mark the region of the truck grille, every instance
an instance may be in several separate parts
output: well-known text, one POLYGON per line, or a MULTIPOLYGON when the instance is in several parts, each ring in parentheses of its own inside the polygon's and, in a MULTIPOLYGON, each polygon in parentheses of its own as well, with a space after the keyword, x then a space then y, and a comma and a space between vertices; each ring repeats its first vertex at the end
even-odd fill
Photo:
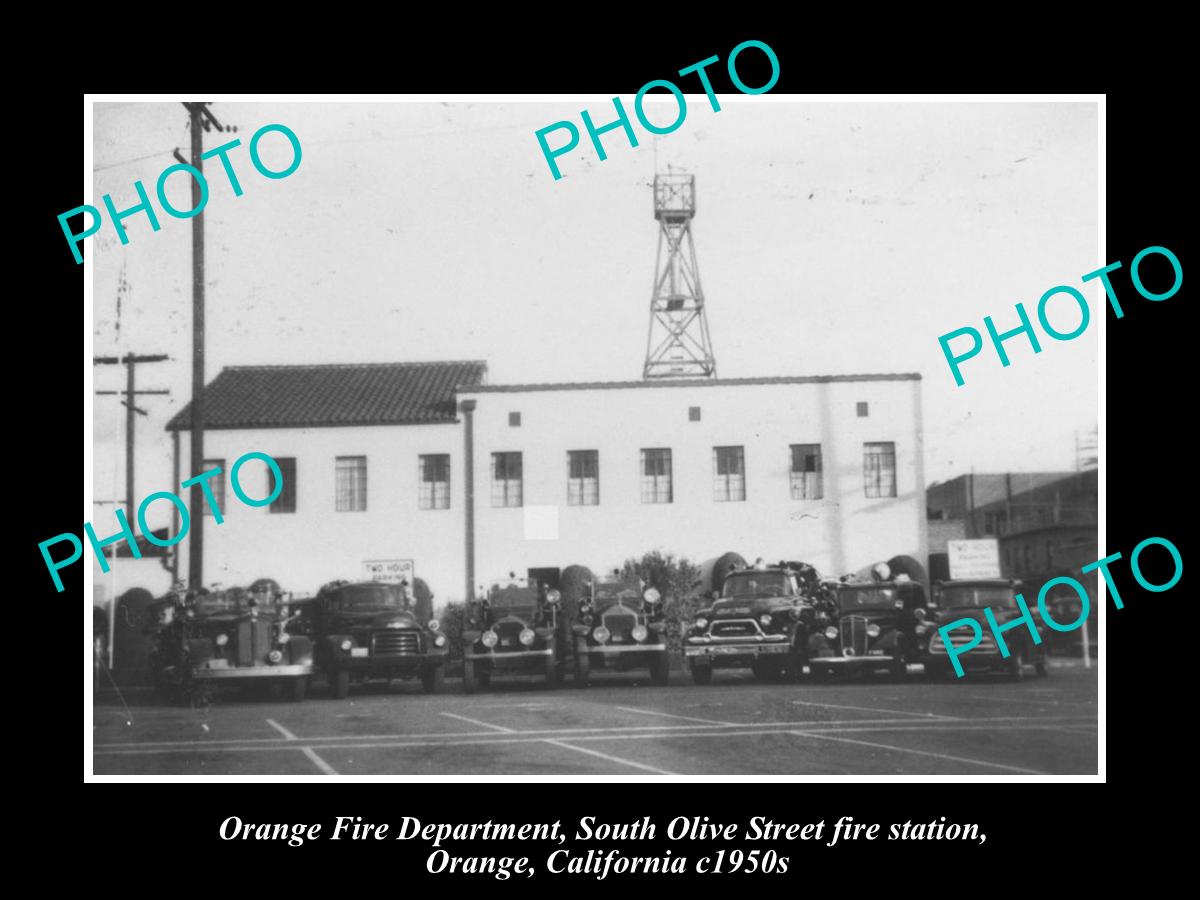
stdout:
POLYGON ((238 623, 236 631, 236 645, 231 653, 236 665, 245 666, 266 662, 266 658, 271 648, 271 623, 257 619, 247 619, 238 623))
MULTIPOLYGON (((970 628, 956 628, 948 634, 949 642, 958 650, 970 642, 974 633, 970 628)), ((968 652, 993 653, 998 653, 998 648, 992 635, 985 630, 979 643, 968 652)), ((930 654, 946 654, 947 651, 940 633, 935 632, 931 638, 929 648, 930 654)))
POLYGON ((602 614, 601 619, 602 624, 614 635, 626 636, 637 623, 637 618, 626 611, 622 610, 617 612, 602 614))
POLYGON ((391 656, 415 654, 420 654, 420 635, 418 631, 413 629, 388 629, 390 630, 374 632, 372 639, 372 656, 391 656))
POLYGON ((498 622, 494 628, 500 639, 499 647, 520 647, 519 636, 526 626, 523 622, 511 619, 498 622))
POLYGON ((733 620, 731 621, 716 621, 711 627, 710 631, 713 636, 724 637, 734 637, 753 636, 758 632, 754 622, 749 620, 733 620))
POLYGON ((867 631, 868 621, 862 616, 850 616, 841 620, 840 629, 841 647, 844 653, 848 650, 853 652, 845 655, 863 656, 867 654, 869 641, 867 631))

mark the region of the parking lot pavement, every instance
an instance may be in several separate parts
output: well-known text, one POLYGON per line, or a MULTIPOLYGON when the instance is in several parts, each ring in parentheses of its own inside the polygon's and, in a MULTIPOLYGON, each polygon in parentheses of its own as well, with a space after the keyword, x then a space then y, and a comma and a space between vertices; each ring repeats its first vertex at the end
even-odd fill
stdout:
POLYGON ((657 687, 605 672, 586 690, 567 685, 550 692, 531 678, 499 682, 488 692, 465 696, 457 679, 447 679, 445 694, 425 695, 412 681, 354 690, 346 701, 336 701, 317 683, 307 701, 298 704, 249 695, 224 696, 206 708, 164 706, 143 691, 125 695, 129 712, 115 694, 101 694, 94 705, 93 758, 96 775, 535 775, 944 774, 948 775, 1095 774, 1097 770, 1097 669, 1084 669, 1080 660, 1053 660, 1049 676, 1013 683, 993 676, 930 684, 915 666, 908 682, 866 681, 827 684, 765 685, 740 672, 718 672, 710 686, 696 687, 684 673, 674 672, 669 687, 657 687))

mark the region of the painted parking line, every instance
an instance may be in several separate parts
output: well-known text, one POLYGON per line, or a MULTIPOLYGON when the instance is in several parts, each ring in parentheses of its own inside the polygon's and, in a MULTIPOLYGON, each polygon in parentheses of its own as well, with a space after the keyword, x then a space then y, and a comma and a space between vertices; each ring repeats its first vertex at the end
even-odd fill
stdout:
POLYGON ((297 736, 274 720, 269 718, 265 720, 269 725, 281 733, 286 740, 298 740, 297 736))
POLYGON ((568 749, 624 765, 651 772, 656 774, 673 776, 679 774, 637 762, 616 757, 593 749, 574 746, 558 740, 545 740, 544 742, 560 748, 568 749))
POLYGON ((886 713, 894 715, 903 715, 937 719, 954 719, 960 717, 953 717, 924 712, 911 712, 900 710, 838 704, 824 703, 811 701, 793 700, 793 704, 808 706, 886 713))
POLYGON ((324 775, 331 776, 338 776, 339 773, 310 747, 306 746, 300 749, 321 771, 324 775))
POLYGON ((510 733, 514 733, 513 729, 511 729, 479 720, 447 712, 440 712, 442 716, 462 721, 482 727, 493 729, 499 732, 510 733))
POLYGON ((620 706, 610 707, 610 708, 642 715, 657 716, 690 721, 712 725, 717 725, 729 727, 738 725, 740 723, 733 723, 691 716, 669 713, 653 710, 649 710, 620 706))
MULTIPOLYGON (((901 731, 916 728, 935 730, 958 723, 979 727, 1000 729, 1024 723, 1062 723, 1082 725, 1095 724, 1094 716, 1018 716, 922 719, 919 727, 912 718, 862 719, 831 720, 823 722, 783 721, 720 725, 730 731, 713 733, 745 734, 734 729, 752 729, 751 733, 765 733, 802 727, 806 729, 837 730, 843 725, 852 730, 877 730, 899 725, 901 731)), ((235 746, 241 748, 286 749, 286 738, 232 738, 201 741, 122 742, 92 745, 96 754, 113 754, 135 750, 139 752, 172 751, 225 750, 235 746)), ((706 730, 700 725, 662 725, 532 729, 518 732, 490 724, 471 720, 473 724, 485 725, 508 734, 518 734, 533 739, 560 738, 571 739, 610 734, 686 737, 695 732, 706 730)), ((307 736, 302 739, 306 744, 357 746, 360 742, 381 741, 423 741, 431 743, 480 738, 499 739, 501 735, 482 735, 478 732, 446 733, 307 736)))
POLYGON ((809 737, 817 739, 851 744, 887 750, 902 753, 918 755, 983 767, 999 769, 1025 774, 1043 775, 1050 774, 1039 770, 1007 765, 993 762, 928 751, 824 734, 817 734, 808 732, 796 731, 791 733, 800 737, 809 737))

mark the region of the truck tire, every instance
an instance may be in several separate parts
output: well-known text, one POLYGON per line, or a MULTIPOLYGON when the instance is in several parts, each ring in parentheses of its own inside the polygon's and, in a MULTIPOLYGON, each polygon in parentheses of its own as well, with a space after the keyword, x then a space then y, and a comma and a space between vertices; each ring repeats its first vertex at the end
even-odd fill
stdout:
POLYGON ((711 683, 713 671, 711 663, 706 662, 702 663, 694 662, 691 665, 691 672, 693 680, 696 685, 707 685, 711 683))
POLYGON ((670 664, 668 651, 664 650, 656 652, 650 663, 650 675, 652 683, 659 686, 665 686, 669 684, 670 664))
POLYGON ((590 680, 590 659, 588 653, 588 646, 586 640, 576 641, 575 650, 575 666, 574 677, 576 685, 581 687, 585 687, 589 686, 590 680))
POLYGON ((475 662, 471 660, 465 660, 463 666, 463 684, 464 692, 468 694, 475 694, 480 685, 477 679, 475 662))
POLYGON ((545 657, 544 674, 546 687, 549 689, 554 689, 558 687, 558 662, 555 654, 545 657))
POLYGON ((422 685, 425 693, 437 693, 442 690, 444 683, 444 667, 439 665, 429 667, 423 670, 421 674, 422 685))
POLYGON ((350 681, 350 675, 349 671, 342 669, 337 669, 330 673, 330 682, 334 698, 340 700, 344 699, 349 695, 350 681))
POLYGON ((309 684, 309 676, 302 676, 292 680, 290 697, 293 702, 301 702, 305 700, 309 684))
POLYGON ((1005 670, 1009 680, 1015 682, 1020 682, 1024 681, 1024 665, 1023 654, 1020 650, 1010 655, 1005 670))

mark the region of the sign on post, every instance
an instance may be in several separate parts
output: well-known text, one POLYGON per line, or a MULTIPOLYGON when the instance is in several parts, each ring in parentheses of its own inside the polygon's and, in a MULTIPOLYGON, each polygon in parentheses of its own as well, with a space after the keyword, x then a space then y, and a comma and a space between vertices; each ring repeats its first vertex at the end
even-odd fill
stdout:
POLYGON ((414 580, 414 560, 368 560, 363 563, 364 580, 393 584, 398 584, 403 580, 412 585, 414 580))
POLYGON ((947 542, 949 565, 949 577, 953 580, 993 578, 1001 578, 998 543, 997 539, 975 539, 971 540, 952 540, 947 542))

